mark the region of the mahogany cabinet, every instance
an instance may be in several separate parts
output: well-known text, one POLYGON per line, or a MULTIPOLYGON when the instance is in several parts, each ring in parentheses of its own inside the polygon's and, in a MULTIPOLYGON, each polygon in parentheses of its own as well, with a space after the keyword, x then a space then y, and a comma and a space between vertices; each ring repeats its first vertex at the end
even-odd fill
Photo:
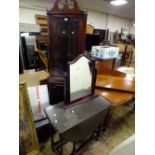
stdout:
POLYGON ((52 9, 47 12, 48 20, 48 69, 50 73, 50 77, 48 79, 48 85, 49 93, 51 104, 55 104, 63 100, 64 100, 64 75, 67 71, 67 64, 70 60, 71 61, 81 54, 84 53, 85 49, 86 26, 87 14, 83 11, 80 10, 76 1, 74 0, 56 0, 52 9))
POLYGON ((48 47, 49 45, 48 54, 48 59, 49 65, 48 63, 49 72, 51 73, 60 72, 66 72, 67 66, 67 61, 71 61, 79 55, 79 54, 84 53, 85 47, 86 26, 87 14, 80 10, 76 1, 74 0, 56 0, 56 1, 53 8, 47 12, 48 18, 48 30, 49 36, 48 47))

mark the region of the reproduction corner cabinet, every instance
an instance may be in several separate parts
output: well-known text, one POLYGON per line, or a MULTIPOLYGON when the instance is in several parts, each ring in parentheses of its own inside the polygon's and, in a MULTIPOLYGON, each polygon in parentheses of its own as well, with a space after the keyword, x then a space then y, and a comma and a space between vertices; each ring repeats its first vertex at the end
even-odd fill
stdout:
POLYGON ((80 54, 84 53, 85 49, 85 45, 86 27, 87 14, 83 11, 80 10, 76 1, 74 0, 56 0, 52 9, 47 12, 48 20, 48 31, 49 35, 48 46, 49 47, 48 52, 48 65, 49 71, 50 73, 61 72, 66 72, 67 66, 68 61, 72 61, 74 59, 80 54))

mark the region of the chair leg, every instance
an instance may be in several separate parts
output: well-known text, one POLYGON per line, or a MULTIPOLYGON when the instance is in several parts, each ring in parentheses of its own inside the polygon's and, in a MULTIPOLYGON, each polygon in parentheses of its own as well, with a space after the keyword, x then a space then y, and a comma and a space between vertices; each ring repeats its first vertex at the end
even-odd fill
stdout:
POLYGON ((129 64, 130 66, 131 64, 133 54, 133 52, 131 52, 129 64))
POLYGON ((121 64, 119 65, 123 65, 124 63, 124 53, 122 53, 121 60, 121 64))

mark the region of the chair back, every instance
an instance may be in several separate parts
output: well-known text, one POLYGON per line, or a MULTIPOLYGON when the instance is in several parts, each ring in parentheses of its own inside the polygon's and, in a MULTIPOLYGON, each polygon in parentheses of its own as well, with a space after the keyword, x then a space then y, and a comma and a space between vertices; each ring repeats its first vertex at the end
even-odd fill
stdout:
POLYGON ((125 52, 126 48, 126 44, 117 44, 117 47, 119 47, 119 52, 125 52))
POLYGON ((134 50, 134 45, 128 44, 127 47, 126 52, 133 52, 134 50))

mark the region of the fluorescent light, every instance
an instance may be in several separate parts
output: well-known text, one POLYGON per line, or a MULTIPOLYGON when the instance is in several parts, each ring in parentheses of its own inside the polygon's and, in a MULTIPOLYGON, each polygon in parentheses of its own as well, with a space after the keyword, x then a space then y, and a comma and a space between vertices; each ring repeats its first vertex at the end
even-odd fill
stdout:
POLYGON ((111 4, 117 6, 126 4, 128 2, 125 0, 114 0, 110 2, 111 4))
POLYGON ((29 35, 29 33, 21 33, 21 36, 28 37, 29 35))

